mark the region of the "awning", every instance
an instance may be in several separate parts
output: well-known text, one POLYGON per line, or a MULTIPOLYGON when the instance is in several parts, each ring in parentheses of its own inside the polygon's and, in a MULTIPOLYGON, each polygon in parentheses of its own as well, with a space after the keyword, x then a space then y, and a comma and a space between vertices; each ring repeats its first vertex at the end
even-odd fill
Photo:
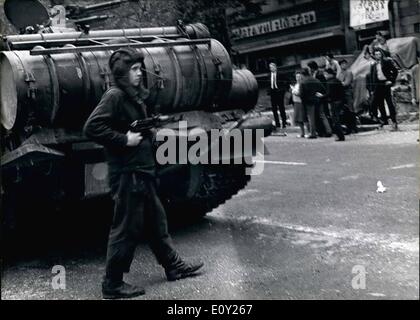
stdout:
POLYGON ((327 32, 315 34, 309 36, 299 37, 298 33, 295 38, 286 40, 282 40, 282 37, 276 38, 272 38, 268 40, 240 45, 235 46, 231 47, 237 52, 241 54, 259 51, 275 48, 283 47, 300 43, 310 42, 313 41, 328 38, 339 36, 344 36, 344 32, 339 28, 335 27, 334 29, 327 32))

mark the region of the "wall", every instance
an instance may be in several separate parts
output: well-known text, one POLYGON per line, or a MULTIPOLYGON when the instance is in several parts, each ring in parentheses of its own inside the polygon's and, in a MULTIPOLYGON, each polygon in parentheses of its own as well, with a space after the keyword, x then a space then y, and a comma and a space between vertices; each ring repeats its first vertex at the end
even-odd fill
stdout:
POLYGON ((394 33, 396 37, 415 36, 413 35, 420 36, 420 0, 401 0, 399 1, 394 1, 393 5, 394 15, 394 33))

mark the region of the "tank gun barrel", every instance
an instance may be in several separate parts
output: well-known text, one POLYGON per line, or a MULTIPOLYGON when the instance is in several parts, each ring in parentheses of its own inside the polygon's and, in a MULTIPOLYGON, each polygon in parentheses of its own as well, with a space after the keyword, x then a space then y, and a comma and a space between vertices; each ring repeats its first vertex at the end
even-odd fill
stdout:
MULTIPOLYGON (((61 47, 65 45, 70 44, 76 46, 85 46, 92 45, 100 43, 104 43, 110 39, 106 38, 91 38, 69 39, 40 40, 32 41, 26 41, 18 42, 13 44, 13 50, 24 50, 28 48, 33 48, 36 46, 41 46, 45 48, 56 47, 61 47)), ((156 39, 156 36, 128 36, 130 37, 125 37, 125 39, 145 42, 149 42, 156 39)), ((178 38, 174 35, 175 36, 168 36, 165 38, 174 39, 178 38)))
POLYGON ((144 40, 140 38, 151 37, 180 38, 199 39, 210 38, 210 33, 207 27, 199 23, 185 25, 185 30, 181 30, 178 26, 121 29, 107 30, 92 30, 87 34, 81 31, 53 33, 15 35, 3 37, 3 42, 0 46, 1 51, 3 46, 7 50, 29 50, 38 45, 48 48, 56 45, 58 42, 63 45, 67 43, 72 44, 80 44, 73 42, 77 41, 90 44, 89 40, 101 39, 97 41, 106 41, 114 38, 125 37, 129 39, 131 38, 139 40, 144 40))
POLYGON ((96 16, 91 16, 83 18, 78 19, 73 21, 76 25, 82 24, 86 24, 94 22, 106 20, 113 16, 107 15, 94 15, 96 16))
POLYGON ((87 52, 116 50, 124 47, 139 48, 153 48, 170 47, 179 46, 206 45, 211 45, 211 39, 199 39, 197 40, 174 41, 168 42, 161 42, 139 43, 131 43, 111 44, 99 45, 80 47, 62 48, 42 49, 34 49, 30 51, 30 55, 34 56, 41 55, 46 55, 68 53, 74 53, 87 52))
POLYGON ((114 6, 123 4, 124 3, 129 1, 127 0, 116 0, 112 1, 109 1, 97 4, 88 5, 84 7, 84 10, 87 11, 97 10, 107 8, 114 6))

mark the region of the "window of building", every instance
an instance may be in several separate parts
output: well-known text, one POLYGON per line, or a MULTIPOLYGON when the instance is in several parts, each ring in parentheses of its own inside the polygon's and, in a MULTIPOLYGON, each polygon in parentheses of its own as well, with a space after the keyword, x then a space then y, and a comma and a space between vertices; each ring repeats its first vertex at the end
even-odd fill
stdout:
POLYGON ((296 65, 297 64, 296 57, 295 55, 288 55, 283 58, 283 65, 288 66, 292 65, 296 65))
POLYGON ((266 59, 260 58, 256 60, 256 66, 255 71, 258 73, 266 72, 268 69, 268 63, 266 59))

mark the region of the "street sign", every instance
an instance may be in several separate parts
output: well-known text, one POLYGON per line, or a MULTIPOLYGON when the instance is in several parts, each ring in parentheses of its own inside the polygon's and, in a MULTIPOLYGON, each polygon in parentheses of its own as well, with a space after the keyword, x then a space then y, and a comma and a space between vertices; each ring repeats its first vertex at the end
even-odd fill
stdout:
POLYGON ((350 26, 355 28, 369 24, 389 20, 389 10, 388 8, 389 0, 350 0, 350 26))

